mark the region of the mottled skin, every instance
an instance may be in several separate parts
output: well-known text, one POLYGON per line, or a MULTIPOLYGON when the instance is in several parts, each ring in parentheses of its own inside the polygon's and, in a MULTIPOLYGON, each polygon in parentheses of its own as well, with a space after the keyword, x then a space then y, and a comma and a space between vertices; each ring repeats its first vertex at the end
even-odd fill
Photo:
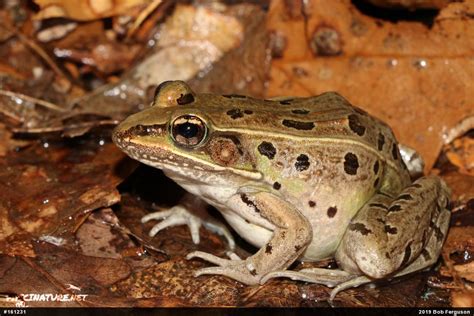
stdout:
MULTIPOLYGON (((387 125, 350 104, 337 93, 325 93, 316 97, 273 100, 260 100, 248 97, 195 94, 183 81, 164 82, 157 90, 153 106, 128 118, 117 127, 113 134, 114 142, 132 158, 161 169, 189 192, 201 198, 218 209, 238 234, 260 250, 246 260, 227 260, 201 252, 193 252, 188 257, 199 257, 219 266, 201 269, 197 274, 223 274, 247 284, 258 284, 274 277, 284 277, 335 286, 332 297, 340 290, 377 279, 401 275, 427 267, 436 261, 448 228, 450 213, 447 209, 449 190, 438 177, 422 177, 412 184, 407 168, 401 158, 394 135, 387 125), (315 261, 335 256, 341 270, 309 269, 294 272, 285 269, 296 260, 315 261)), ((163 227, 185 222, 169 220, 163 227)))

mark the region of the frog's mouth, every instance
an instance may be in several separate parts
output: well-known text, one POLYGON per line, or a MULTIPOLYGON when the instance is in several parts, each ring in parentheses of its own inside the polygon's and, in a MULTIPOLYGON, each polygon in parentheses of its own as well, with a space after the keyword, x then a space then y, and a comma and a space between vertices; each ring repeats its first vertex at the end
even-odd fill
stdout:
POLYGON ((112 133, 112 139, 115 144, 130 157, 152 167, 162 169, 163 171, 195 179, 210 172, 215 173, 230 173, 253 180, 261 180, 262 174, 258 172, 252 172, 218 165, 199 158, 183 150, 176 151, 164 142, 160 142, 166 137, 166 125, 146 126, 138 125, 126 130, 118 130, 120 126, 112 133))

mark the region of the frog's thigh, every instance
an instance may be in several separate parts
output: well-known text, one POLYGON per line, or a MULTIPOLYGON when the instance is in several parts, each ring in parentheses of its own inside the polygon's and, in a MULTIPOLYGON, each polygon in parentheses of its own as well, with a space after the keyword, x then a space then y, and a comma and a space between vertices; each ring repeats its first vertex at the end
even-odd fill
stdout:
POLYGON ((439 255, 449 224, 450 213, 447 209, 449 190, 441 179, 437 177, 422 177, 405 189, 394 199, 379 193, 366 203, 352 220, 336 252, 336 258, 342 269, 354 273, 362 273, 372 278, 381 278, 398 272, 398 275, 418 270, 430 265, 439 255))

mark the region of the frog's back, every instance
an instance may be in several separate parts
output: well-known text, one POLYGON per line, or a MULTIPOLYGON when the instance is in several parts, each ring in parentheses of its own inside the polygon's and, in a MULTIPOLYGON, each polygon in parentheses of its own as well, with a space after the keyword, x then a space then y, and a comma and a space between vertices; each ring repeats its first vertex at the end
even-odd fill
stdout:
POLYGON ((349 146, 363 146, 367 151, 372 151, 395 169, 405 170, 406 168, 401 159, 397 143, 392 131, 388 125, 358 108, 351 105, 346 99, 334 92, 328 92, 317 96, 305 98, 289 98, 277 100, 261 100, 238 95, 219 96, 215 95, 202 95, 206 101, 209 117, 213 121, 213 125, 217 130, 242 132, 244 129, 251 137, 261 135, 271 135, 271 137, 289 137, 293 139, 300 139, 308 144, 320 141, 345 143, 349 146))

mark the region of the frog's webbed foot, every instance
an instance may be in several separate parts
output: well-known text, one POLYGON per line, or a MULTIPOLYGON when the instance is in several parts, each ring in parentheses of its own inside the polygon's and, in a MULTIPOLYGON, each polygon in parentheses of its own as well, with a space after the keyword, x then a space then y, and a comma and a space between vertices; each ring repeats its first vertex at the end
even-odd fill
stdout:
MULTIPOLYGON (((177 205, 169 209, 151 213, 142 217, 141 222, 145 223, 151 220, 160 220, 162 221, 153 226, 149 233, 149 237, 154 237, 159 232, 165 228, 182 225, 186 225, 189 227, 192 239, 195 244, 199 244, 200 240, 199 230, 201 225, 210 231, 225 237, 229 245, 230 250, 235 248, 235 242, 230 232, 225 225, 209 217, 205 218, 196 215, 184 205, 177 205)), ((203 214, 203 211, 199 212, 203 214)))
POLYGON ((214 264, 218 266, 214 267, 208 267, 197 270, 194 274, 197 277, 203 275, 221 275, 226 276, 248 285, 253 285, 258 284, 261 277, 256 272, 255 268, 249 259, 242 260, 235 254, 229 251, 227 255, 232 259, 224 259, 208 253, 199 251, 195 251, 187 255, 186 259, 199 258, 214 264))
POLYGON ((277 271, 269 273, 262 278, 260 283, 264 283, 270 279, 281 277, 289 278, 293 280, 303 281, 313 283, 322 284, 329 287, 335 287, 331 292, 329 301, 332 301, 339 292, 349 288, 356 287, 362 284, 371 282, 373 281, 365 276, 354 275, 342 270, 338 270, 317 268, 309 268, 296 271, 287 270, 283 271, 277 271))

